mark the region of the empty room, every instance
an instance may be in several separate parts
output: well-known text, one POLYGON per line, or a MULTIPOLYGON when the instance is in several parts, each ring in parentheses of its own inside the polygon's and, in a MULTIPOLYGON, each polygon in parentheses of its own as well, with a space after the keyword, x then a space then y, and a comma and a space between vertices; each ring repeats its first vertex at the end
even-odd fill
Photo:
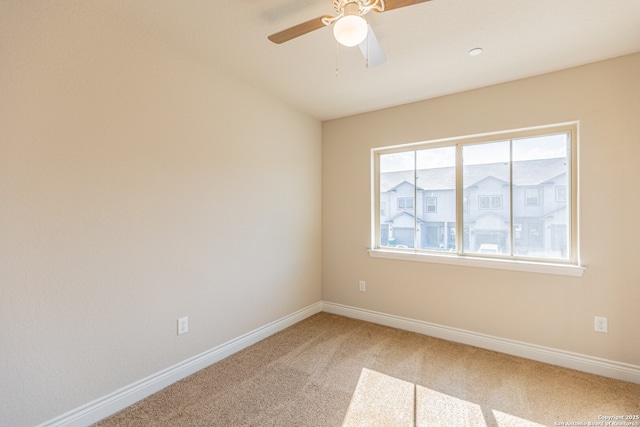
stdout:
POLYGON ((640 252, 640 198, 640 0, 208 0, 0 0, 0 425, 13 427, 130 426, 640 426, 640 275, 633 267, 640 252))

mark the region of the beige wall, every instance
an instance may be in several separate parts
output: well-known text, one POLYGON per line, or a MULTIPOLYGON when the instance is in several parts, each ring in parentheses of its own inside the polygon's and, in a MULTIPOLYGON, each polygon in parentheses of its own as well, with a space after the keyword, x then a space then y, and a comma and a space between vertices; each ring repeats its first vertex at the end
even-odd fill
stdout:
POLYGON ((640 175, 640 53, 551 74, 323 123, 323 300, 438 324, 636 365, 640 365, 639 303, 640 299, 640 275, 636 265, 640 246, 640 230, 638 226, 640 175), (375 147, 565 122, 580 120, 579 160, 580 164, 580 244, 583 262, 587 269, 582 278, 437 264, 370 258, 367 252, 370 242, 370 150, 375 147), (609 317, 609 334, 594 333, 594 315, 609 317), (359 292, 357 280, 366 280, 367 292, 359 292))
POLYGON ((312 119, 184 54, 124 26, 98 9, 98 2, 14 2, 0 4, 0 425, 27 426, 43 422, 307 306, 320 300, 321 123, 312 119), (176 337, 176 319, 189 315, 190 333, 176 337))

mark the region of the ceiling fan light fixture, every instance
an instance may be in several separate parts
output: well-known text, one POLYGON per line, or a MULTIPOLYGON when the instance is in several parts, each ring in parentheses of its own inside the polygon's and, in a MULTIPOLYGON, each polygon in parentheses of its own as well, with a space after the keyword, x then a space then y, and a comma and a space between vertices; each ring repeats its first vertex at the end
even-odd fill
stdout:
POLYGON ((368 25, 366 20, 362 16, 356 15, 346 15, 337 20, 334 24, 333 29, 334 36, 339 43, 345 46, 350 47, 358 45, 366 39, 368 32, 368 25))

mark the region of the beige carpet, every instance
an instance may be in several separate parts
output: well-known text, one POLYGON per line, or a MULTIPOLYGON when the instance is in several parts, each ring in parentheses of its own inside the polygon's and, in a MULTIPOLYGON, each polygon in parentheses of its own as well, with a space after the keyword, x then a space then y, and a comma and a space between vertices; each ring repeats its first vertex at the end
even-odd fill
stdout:
POLYGON ((605 378, 339 316, 321 313, 309 318, 215 364, 96 424, 100 427, 121 426, 477 426, 523 426, 596 425, 607 416, 640 414, 640 385, 605 378))

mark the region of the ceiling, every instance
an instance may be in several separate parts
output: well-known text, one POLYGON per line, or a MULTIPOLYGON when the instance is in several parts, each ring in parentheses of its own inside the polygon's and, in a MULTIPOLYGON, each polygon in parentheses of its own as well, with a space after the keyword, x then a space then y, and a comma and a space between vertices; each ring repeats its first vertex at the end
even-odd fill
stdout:
POLYGON ((330 28, 323 28, 280 45, 268 41, 267 36, 302 22, 334 12, 331 0, 118 0, 107 3, 117 17, 141 30, 278 98, 319 120, 328 120, 545 73, 640 51, 640 0, 435 0, 382 13, 369 13, 366 18, 372 26, 387 57, 387 63, 368 69, 358 48, 337 47, 330 28), (468 56, 469 50, 478 47, 484 49, 480 56, 468 56))

